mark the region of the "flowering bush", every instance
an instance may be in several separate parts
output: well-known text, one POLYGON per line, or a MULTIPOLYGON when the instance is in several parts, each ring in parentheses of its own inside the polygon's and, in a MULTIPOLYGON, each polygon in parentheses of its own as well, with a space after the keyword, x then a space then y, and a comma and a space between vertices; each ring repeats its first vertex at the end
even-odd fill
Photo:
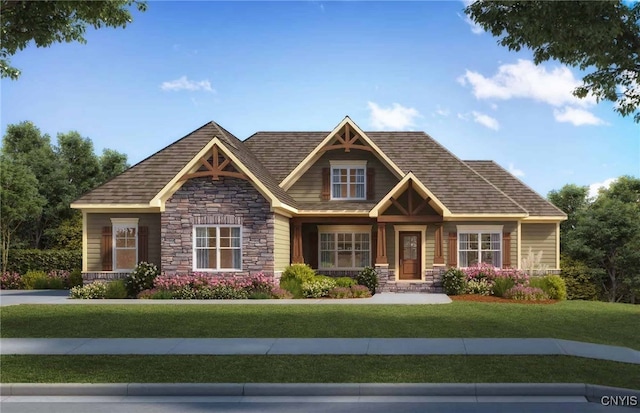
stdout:
POLYGON ((496 276, 496 272, 497 268, 490 264, 482 263, 478 263, 480 264, 475 264, 462 270, 465 274, 468 280, 478 280, 487 279, 491 280, 496 276))
POLYGON ((270 293, 275 287, 271 279, 262 273, 258 273, 247 277, 226 277, 222 275, 217 275, 205 273, 194 273, 190 275, 162 275, 155 278, 153 286, 158 289, 172 291, 176 291, 188 287, 194 290, 199 290, 207 287, 212 290, 229 288, 236 290, 242 290, 248 293, 259 292, 263 292, 270 293))
POLYGON ((504 297, 505 293, 516 285, 514 279, 507 277, 496 277, 493 281, 492 290, 492 294, 498 297, 504 297))
POLYGON ((292 294, 288 291, 282 288, 278 287, 274 287, 271 292, 272 298, 279 299, 290 299, 294 298, 292 294))
POLYGON ((326 276, 315 276, 311 281, 305 281, 302 285, 302 291, 304 296, 308 298, 318 298, 327 296, 329 292, 332 288, 336 287, 336 283, 334 279, 326 276))
POLYGON ((379 283, 378 279, 378 275, 373 267, 367 266, 356 276, 356 280, 359 285, 364 285, 370 290, 371 294, 375 294, 379 283))
POLYGON ((159 275, 159 270, 155 264, 144 262, 140 262, 134 269, 125 279, 125 285, 129 296, 134 297, 143 290, 152 288, 154 284, 154 279, 159 275))
POLYGON ((548 299, 548 297, 541 288, 531 287, 520 285, 518 285, 506 291, 504 296, 505 298, 517 300, 544 300, 548 299))
POLYGON ((0 289, 21 289, 23 286, 21 275, 16 272, 4 272, 0 277, 0 289))
POLYGON ((466 290, 466 274, 462 270, 455 268, 449 268, 443 275, 443 284, 444 292, 449 295, 455 295, 464 294, 466 290))
POLYGON ((355 285, 350 288, 351 292, 353 298, 364 298, 371 297, 371 291, 366 286, 360 285, 355 285))
POLYGON ((70 297, 76 299, 104 299, 106 296, 107 288, 107 284, 102 281, 96 281, 96 282, 82 286, 78 286, 74 287, 70 290, 70 297))
POLYGON ((352 293, 350 288, 344 287, 336 287, 329 290, 329 291, 327 295, 329 298, 342 299, 346 298, 350 298, 352 297, 352 293))
POLYGON ((170 291, 155 289, 150 289, 144 290, 137 295, 137 299, 172 299, 173 297, 170 291))
POLYGON ((488 279, 482 278, 480 279, 472 279, 467 282, 467 294, 475 294, 489 296, 492 288, 492 283, 488 279))

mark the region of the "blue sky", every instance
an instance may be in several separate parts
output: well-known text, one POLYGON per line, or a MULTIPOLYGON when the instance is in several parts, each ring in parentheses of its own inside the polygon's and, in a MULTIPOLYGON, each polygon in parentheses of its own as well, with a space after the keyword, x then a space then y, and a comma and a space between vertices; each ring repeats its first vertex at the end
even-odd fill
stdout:
POLYGON ((530 52, 511 52, 497 45, 496 39, 469 23, 463 15, 463 2, 149 2, 146 13, 134 12, 134 22, 125 29, 87 30, 87 44, 57 44, 41 50, 32 45, 14 56, 11 62, 23 72, 18 81, 1 79, 1 127, 4 135, 7 125, 29 119, 49 135, 75 130, 92 139, 98 152, 110 147, 127 154, 132 165, 213 119, 243 140, 261 130, 332 130, 347 114, 364 130, 418 130, 425 131, 462 159, 493 159, 543 195, 568 183, 591 186, 625 174, 640 176, 640 127, 629 117, 623 118, 613 112, 611 103, 576 99, 569 92, 580 83, 580 72, 555 63, 533 66, 530 52))

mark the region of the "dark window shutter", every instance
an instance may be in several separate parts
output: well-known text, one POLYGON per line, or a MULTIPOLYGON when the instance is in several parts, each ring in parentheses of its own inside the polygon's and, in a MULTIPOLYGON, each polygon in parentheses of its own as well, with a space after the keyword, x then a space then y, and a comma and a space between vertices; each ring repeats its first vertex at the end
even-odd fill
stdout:
POLYGON ((113 244, 112 237, 112 226, 106 226, 102 228, 101 247, 101 251, 102 271, 113 271, 113 255, 112 248, 113 244))
POLYGON ((148 262, 148 227, 144 226, 138 228, 138 262, 148 262))
POLYGON ((448 265, 451 267, 456 267, 457 265, 457 233, 453 232, 449 232, 448 255, 448 265))
POLYGON ((331 188, 330 183, 330 168, 323 168, 322 171, 322 200, 329 200, 330 198, 330 192, 331 188))
POLYGON ((373 168, 367 168, 367 199, 370 200, 375 200, 375 169, 373 168))
POLYGON ((502 266, 503 268, 507 268, 511 267, 511 234, 509 233, 503 233, 502 260, 502 266))

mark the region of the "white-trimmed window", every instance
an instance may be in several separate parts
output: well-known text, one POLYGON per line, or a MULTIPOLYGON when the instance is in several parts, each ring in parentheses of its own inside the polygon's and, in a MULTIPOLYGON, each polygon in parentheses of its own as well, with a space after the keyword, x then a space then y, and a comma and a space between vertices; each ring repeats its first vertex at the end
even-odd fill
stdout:
POLYGON ((499 268, 502 264, 502 226, 458 226, 458 253, 459 257, 458 264, 459 267, 467 267, 482 263, 489 264, 499 268))
POLYGON ((194 240, 193 262, 194 271, 232 271, 241 270, 241 259, 242 255, 241 246, 241 226, 215 225, 202 225, 200 226, 195 226, 193 234, 194 240))
POLYGON ((366 161, 348 161, 348 163, 338 161, 331 161, 331 199, 336 200, 362 200, 366 199, 366 161))
POLYGON ((113 271, 128 271, 132 270, 136 267, 138 260, 138 218, 111 218, 112 226, 112 231, 113 271))
POLYGON ((360 269, 371 264, 371 226, 339 227, 325 227, 321 226, 319 229, 319 254, 320 258, 319 267, 322 269, 360 269))

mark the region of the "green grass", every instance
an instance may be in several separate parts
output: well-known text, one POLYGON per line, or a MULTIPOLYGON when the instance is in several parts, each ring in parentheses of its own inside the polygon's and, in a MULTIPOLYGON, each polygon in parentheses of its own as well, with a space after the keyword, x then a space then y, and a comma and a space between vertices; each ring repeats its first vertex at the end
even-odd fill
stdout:
POLYGON ((549 337, 631 347, 640 350, 640 306, 596 302, 566 301, 551 305, 456 302, 446 305, 221 305, 27 305, 4 307, 0 316, 2 337, 221 337, 328 337, 423 337, 427 338, 448 337, 549 337))
POLYGON ((367 382, 417 382, 452 383, 483 382, 564 382, 587 383, 640 389, 640 365, 629 364, 564 356, 1 356, 2 368, 2 383, 27 382, 72 382, 76 383, 123 382, 367 382))

